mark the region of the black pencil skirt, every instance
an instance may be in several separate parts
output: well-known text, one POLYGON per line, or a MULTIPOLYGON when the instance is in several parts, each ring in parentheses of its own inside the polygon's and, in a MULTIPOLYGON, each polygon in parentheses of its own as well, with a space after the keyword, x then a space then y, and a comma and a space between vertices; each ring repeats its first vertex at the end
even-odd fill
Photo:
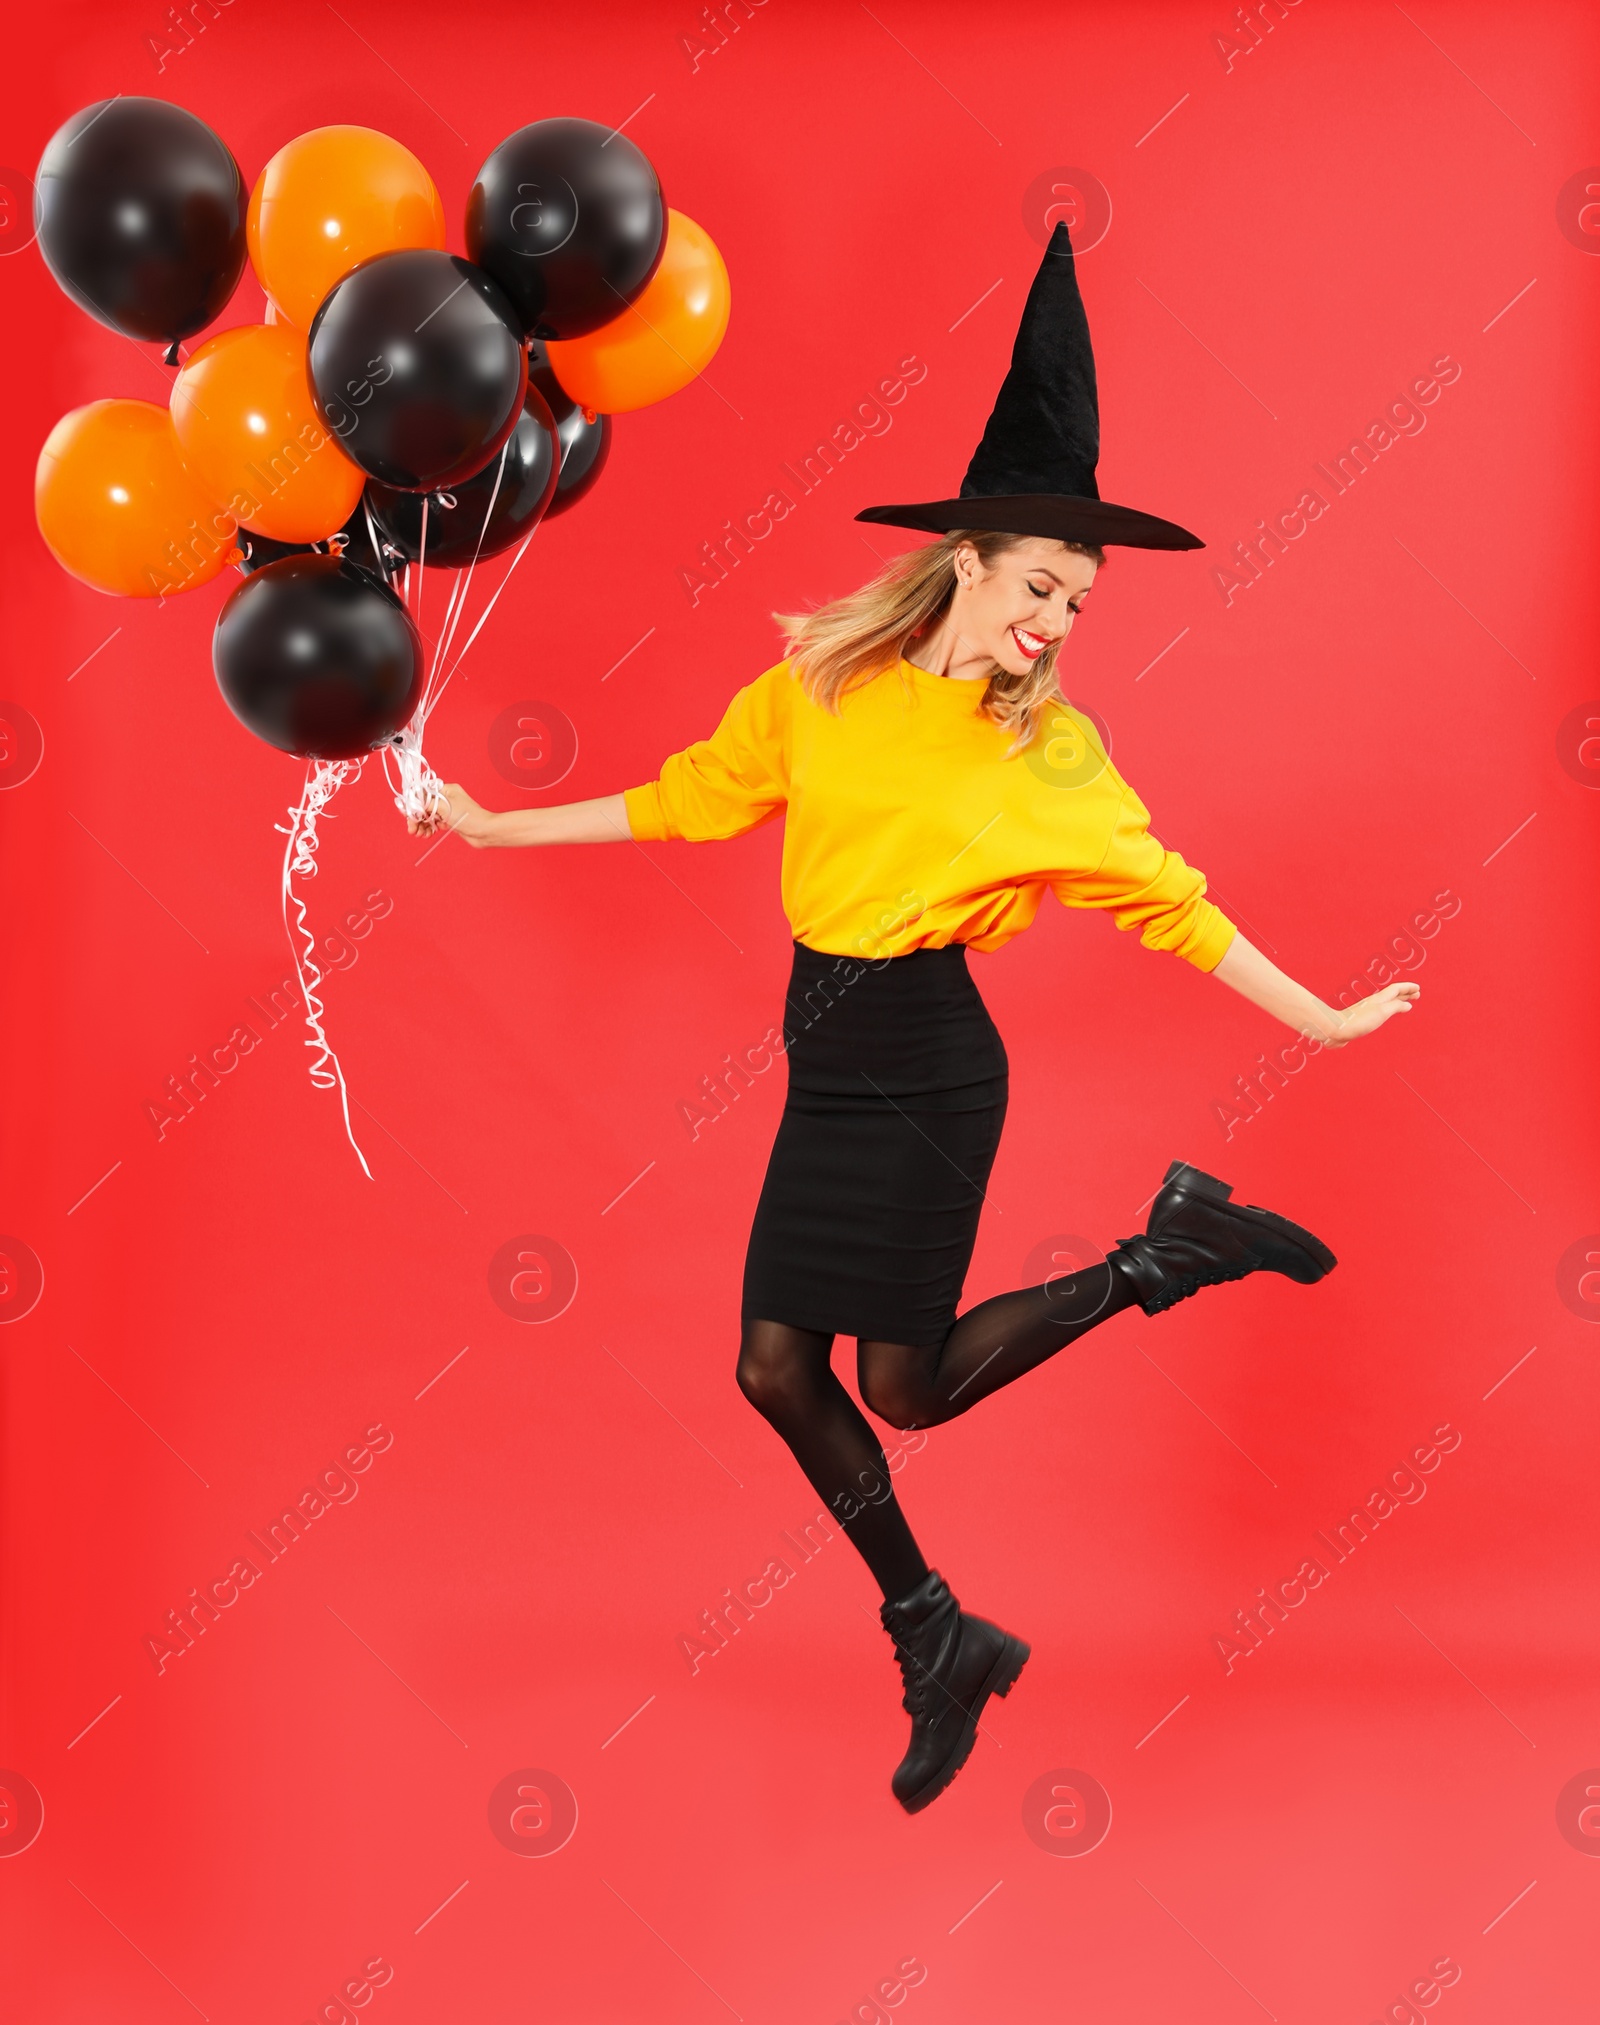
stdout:
POLYGON ((955 1319, 1007 1107, 1008 1063, 1003 1043, 969 972, 965 944, 868 962, 796 945, 784 1016, 789 1091, 752 1223, 742 1291, 742 1315, 824 1332, 930 1347, 941 1344, 955 1319))

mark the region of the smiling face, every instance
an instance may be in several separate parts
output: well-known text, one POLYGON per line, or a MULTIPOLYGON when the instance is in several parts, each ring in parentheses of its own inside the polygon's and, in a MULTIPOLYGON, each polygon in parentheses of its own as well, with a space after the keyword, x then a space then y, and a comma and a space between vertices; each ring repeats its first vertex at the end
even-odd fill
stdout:
POLYGON ((1030 536, 997 555, 987 573, 974 547, 964 542, 955 549, 956 587, 949 617, 965 650, 988 658, 1010 674, 1025 674, 1051 644, 1065 638, 1094 583, 1098 565, 1089 557, 1068 549, 1058 540, 1030 536))

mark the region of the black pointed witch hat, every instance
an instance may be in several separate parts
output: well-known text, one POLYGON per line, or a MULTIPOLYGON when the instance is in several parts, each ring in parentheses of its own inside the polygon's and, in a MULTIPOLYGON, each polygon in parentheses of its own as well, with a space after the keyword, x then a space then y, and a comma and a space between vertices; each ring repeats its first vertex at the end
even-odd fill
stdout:
POLYGON ((1007 375, 956 498, 923 503, 876 506, 858 512, 855 519, 940 533, 966 527, 1080 542, 1175 550, 1204 547, 1199 537, 1173 522, 1100 499, 1095 474, 1099 451, 1099 423, 1095 364, 1067 226, 1058 221, 1028 295, 1007 375))

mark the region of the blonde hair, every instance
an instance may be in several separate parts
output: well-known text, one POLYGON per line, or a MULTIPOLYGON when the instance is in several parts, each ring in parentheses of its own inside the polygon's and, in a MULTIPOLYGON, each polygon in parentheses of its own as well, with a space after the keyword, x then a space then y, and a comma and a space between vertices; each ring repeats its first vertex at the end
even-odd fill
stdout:
MULTIPOLYGON (((955 592, 955 550, 963 543, 971 544, 987 574, 999 556, 1029 537, 985 530, 953 530, 931 544, 902 553, 859 589, 803 614, 772 614, 785 633, 790 664, 811 698, 837 715, 841 697, 899 662, 911 640, 943 619, 955 592)), ((1022 676, 992 665, 979 708, 997 724, 1017 734, 1012 753, 1029 741, 1041 711, 1052 702, 1065 702, 1056 683, 1055 666, 1061 642, 1054 642, 1022 676)), ((1063 547, 1104 566, 1104 551, 1090 543, 1064 542, 1063 547)))

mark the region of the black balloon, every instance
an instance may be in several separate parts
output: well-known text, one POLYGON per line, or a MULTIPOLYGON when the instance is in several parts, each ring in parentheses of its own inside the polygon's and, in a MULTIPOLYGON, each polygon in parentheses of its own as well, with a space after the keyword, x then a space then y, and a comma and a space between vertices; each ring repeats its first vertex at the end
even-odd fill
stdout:
POLYGON ((561 462, 555 493, 544 514, 547 519, 567 510, 588 494, 598 479, 611 451, 612 417, 575 404, 559 384, 542 345, 535 339, 528 344, 529 382, 543 396, 555 420, 560 447, 561 462))
POLYGON ((99 101, 76 114, 55 133, 41 159, 36 180, 35 217, 41 250, 53 275, 67 293, 101 322, 135 340, 177 342, 211 323, 230 298, 245 263, 248 192, 231 152, 208 126, 181 108, 159 100, 135 96, 99 101))
POLYGON ((511 547, 538 524, 555 493, 560 453, 555 421, 541 393, 530 384, 521 418, 504 447, 481 472, 451 488, 445 499, 370 484, 365 495, 381 534, 410 561, 458 569, 511 547))
POLYGON ((585 335, 617 317, 654 274, 664 245, 666 214, 659 178, 644 153, 617 131, 581 118, 550 118, 523 127, 500 144, 480 167, 467 206, 466 234, 469 257, 492 275, 509 297, 530 337, 565 340, 585 335))
POLYGON ((403 604, 376 576, 334 556, 294 556, 266 565, 233 590, 219 615, 213 641, 213 665, 223 697, 239 721, 267 744, 305 758, 333 760, 359 757, 406 725, 419 700, 424 674, 423 647, 403 604))
POLYGON ((526 389, 526 360, 513 311, 499 288, 481 269, 439 250, 413 249, 382 254, 358 265, 324 298, 309 333, 309 370, 316 407, 346 454, 374 479, 394 489, 423 492, 465 481, 497 453, 518 422, 526 389))

